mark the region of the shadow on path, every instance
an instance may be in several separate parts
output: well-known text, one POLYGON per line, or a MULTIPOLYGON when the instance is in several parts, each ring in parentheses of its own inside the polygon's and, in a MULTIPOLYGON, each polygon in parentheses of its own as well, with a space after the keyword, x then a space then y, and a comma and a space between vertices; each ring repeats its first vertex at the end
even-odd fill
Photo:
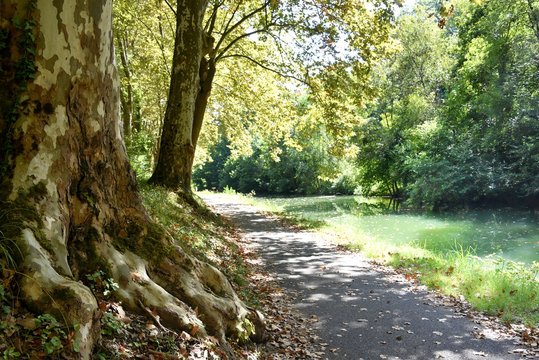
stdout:
POLYGON ((340 253, 322 241, 313 233, 299 232, 286 228, 278 221, 264 216, 248 205, 233 203, 229 196, 209 195, 203 199, 218 212, 230 218, 253 244, 268 271, 275 275, 283 287, 295 297, 295 305, 307 316, 316 316, 319 320, 317 327, 322 341, 328 343, 326 357, 330 359, 361 359, 368 360, 389 359, 393 360, 468 359, 512 360, 520 357, 508 352, 515 349, 513 341, 483 327, 457 313, 453 308, 436 305, 429 297, 427 292, 418 289, 401 277, 375 268, 360 255, 340 253))

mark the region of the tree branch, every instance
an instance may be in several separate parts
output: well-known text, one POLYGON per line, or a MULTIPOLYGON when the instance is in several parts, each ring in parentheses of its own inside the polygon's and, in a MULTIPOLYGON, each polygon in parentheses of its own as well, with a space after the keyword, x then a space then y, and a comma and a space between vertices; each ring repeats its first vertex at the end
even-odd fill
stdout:
POLYGON ((161 51, 161 53, 166 70, 169 75, 171 75, 171 71, 169 68, 168 60, 165 54, 165 49, 163 45, 164 41, 165 38, 162 23, 161 19, 162 20, 161 16, 159 16, 159 20, 158 22, 159 26, 159 31, 162 41, 163 42, 158 43, 161 51))
MULTIPOLYGON (((247 20, 263 10, 269 5, 269 1, 265 1, 261 7, 255 9, 241 18, 241 19, 229 28, 231 21, 229 21, 229 22, 224 30, 222 35, 218 43, 216 44, 215 48, 216 52, 220 47, 228 35, 229 35, 243 23, 247 20)), ((232 21, 233 17, 231 17, 232 21)))
POLYGON ((223 3, 217 2, 216 2, 213 8, 212 13, 209 19, 204 28, 205 32, 209 35, 211 35, 213 31, 217 17, 217 14, 219 9, 222 4, 223 3))
POLYGON ((229 55, 225 55, 220 58, 222 60, 228 58, 238 58, 245 59, 268 71, 272 72, 284 78, 292 79, 297 81, 310 87, 312 85, 309 83, 304 79, 299 78, 293 75, 284 73, 263 64, 257 60, 254 59, 249 56, 241 54, 231 54, 229 55))
POLYGON ((170 0, 165 0, 165 2, 173 13, 174 13, 175 16, 177 16, 177 12, 176 11, 169 1, 170 0))
MULTIPOLYGON (((230 17, 226 23, 226 25, 221 26, 221 39, 219 40, 222 40, 225 35, 228 28, 232 22, 238 10, 242 3, 242 1, 238 1, 237 5, 233 11, 230 17)), ((223 18, 223 23, 225 22, 226 16, 224 20, 223 18)), ((217 50, 217 45, 216 48, 217 50)))
POLYGON ((237 37, 228 44, 219 54, 216 58, 216 62, 223 58, 223 57, 226 53, 231 48, 239 41, 242 39, 258 33, 266 32, 268 30, 264 29, 260 29, 247 33, 245 33, 237 37))
MULTIPOLYGON (((140 22, 148 31, 150 35, 158 45, 161 51, 161 53, 166 71, 170 74, 170 70, 169 68, 168 61, 165 55, 165 50, 163 42, 159 41, 158 37, 155 35, 155 31, 147 24, 143 21, 138 16, 134 16, 138 22, 140 22)), ((160 31, 160 34, 164 40, 163 33, 164 32, 160 31)), ((128 11, 133 15, 134 15, 130 10, 128 11)))

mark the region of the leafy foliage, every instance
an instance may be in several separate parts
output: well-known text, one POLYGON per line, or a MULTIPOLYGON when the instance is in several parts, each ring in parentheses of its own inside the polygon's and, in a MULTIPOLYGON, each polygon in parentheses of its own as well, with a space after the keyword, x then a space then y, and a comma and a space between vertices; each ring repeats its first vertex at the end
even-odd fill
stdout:
POLYGON ((256 138, 251 145, 251 152, 234 157, 228 147, 228 142, 225 137, 215 146, 211 148, 210 155, 212 160, 196 168, 194 174, 194 182, 199 190, 207 189, 223 191, 227 187, 242 193, 271 194, 333 194, 337 193, 346 194, 353 193, 356 185, 354 170, 350 168, 345 160, 340 160, 331 154, 332 140, 322 127, 315 132, 311 129, 295 132, 294 137, 295 143, 289 144, 284 139, 274 143, 270 141, 256 138))
POLYGON ((27 313, 21 308, 17 298, 13 296, 13 291, 9 288, 7 289, 0 283, 0 355, 2 359, 29 358, 54 358, 62 356, 69 357, 75 356, 78 351, 78 345, 73 339, 73 332, 57 320, 53 315, 45 313, 35 317, 33 314, 27 313))
POLYGON ((537 92, 537 60, 536 55, 539 44, 532 27, 530 8, 526 1, 505 2, 495 1, 475 3, 460 0, 446 21, 445 30, 440 30, 430 16, 436 8, 417 6, 413 13, 402 16, 391 36, 395 51, 378 62, 371 78, 372 88, 378 91, 376 98, 364 109, 367 122, 356 129, 356 140, 360 150, 357 161, 360 171, 359 183, 364 194, 376 193, 408 198, 412 205, 434 209, 470 205, 531 205, 537 202, 537 156, 537 92))
MULTIPOLYGON (((330 4, 323 1, 307 4, 297 1, 265 4, 269 11, 258 11, 255 3, 235 3, 225 10, 220 3, 210 2, 206 22, 215 34, 215 61, 219 62, 195 161, 195 184, 198 189, 222 189, 227 186, 241 192, 296 194, 363 192, 409 199, 410 204, 433 209, 467 205, 534 204, 539 196, 538 70, 537 2, 525 0, 511 2, 455 0, 449 1, 422 1, 412 10, 394 20, 391 2, 380 2, 375 12, 360 4, 330 4), (299 83, 299 79, 308 80, 309 87, 299 83), (219 33, 219 26, 232 31, 219 33)), ((131 80, 141 128, 131 134, 128 142, 131 160, 137 172, 145 178, 151 173, 163 116, 174 36, 174 15, 166 5, 147 2, 132 3, 119 1, 116 5, 116 26, 126 41, 117 46, 127 46, 131 78, 121 71, 123 90, 131 80)))
POLYGON ((110 278, 106 277, 105 273, 101 269, 91 274, 87 274, 86 277, 90 284, 90 288, 94 294, 107 298, 111 296, 113 292, 119 289, 119 285, 110 278))
POLYGON ((446 204, 453 206, 459 202, 476 203, 495 202, 532 204, 538 197, 537 177, 538 169, 532 159, 537 159, 538 120, 537 97, 538 91, 536 78, 538 66, 536 55, 539 44, 528 21, 528 8, 525 1, 506 2, 492 1, 470 7, 470 13, 462 16, 458 37, 457 62, 443 106, 439 124, 430 141, 425 142, 426 156, 411 163, 417 179, 411 194, 413 200, 434 205, 446 204))

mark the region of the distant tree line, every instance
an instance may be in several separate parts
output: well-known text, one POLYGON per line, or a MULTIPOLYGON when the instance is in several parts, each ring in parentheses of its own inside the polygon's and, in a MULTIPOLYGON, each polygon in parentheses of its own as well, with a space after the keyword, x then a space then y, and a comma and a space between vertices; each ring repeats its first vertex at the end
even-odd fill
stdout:
MULTIPOLYGON (((280 154, 278 158, 272 157, 268 145, 261 142, 254 142, 250 154, 237 157, 231 157, 228 140, 223 137, 218 143, 211 147, 210 155, 212 160, 196 167, 193 176, 194 186, 200 190, 206 189, 220 191, 231 189, 243 193, 252 193, 260 195, 303 195, 326 194, 353 194, 357 184, 352 175, 342 172, 332 178, 325 177, 322 163, 328 161, 327 149, 323 148, 324 144, 310 144, 300 150, 294 147, 288 146, 282 142, 272 146, 278 149, 280 154)), ((340 159, 334 158, 335 164, 343 163, 340 159)))
POLYGON ((291 130, 289 134, 294 143, 256 138, 251 141, 251 149, 243 155, 230 155, 235 144, 228 143, 224 132, 216 143, 208 147, 210 160, 196 168, 194 180, 197 188, 221 189, 229 187, 241 192, 254 192, 262 194, 288 194, 361 193, 367 195, 386 195, 404 199, 414 206, 435 209, 466 206, 501 205, 535 206, 539 201, 539 2, 530 0, 473 2, 463 0, 453 2, 455 6, 442 22, 432 14, 440 14, 439 2, 424 1, 411 12, 401 16, 392 32, 384 56, 379 57, 370 70, 368 82, 361 85, 354 81, 354 72, 325 72, 324 92, 339 104, 321 101, 319 94, 309 94, 307 102, 299 105, 295 117, 313 116, 314 108, 327 123, 331 121, 338 125, 317 126, 300 134, 291 130), (347 104, 348 116, 353 117, 347 129, 338 121, 344 117, 339 106, 347 104), (337 153, 335 146, 350 151, 337 153))

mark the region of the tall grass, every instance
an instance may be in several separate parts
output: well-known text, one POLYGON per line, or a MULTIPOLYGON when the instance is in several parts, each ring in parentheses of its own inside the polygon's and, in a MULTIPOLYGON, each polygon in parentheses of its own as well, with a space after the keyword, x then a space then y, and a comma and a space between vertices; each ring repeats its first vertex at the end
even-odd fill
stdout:
POLYGON ((532 327, 539 327, 539 284, 534 266, 530 267, 503 259, 482 259, 477 257, 470 252, 462 251, 453 251, 444 255, 428 252, 422 256, 415 256, 398 252, 391 255, 386 264, 402 269, 407 273, 412 274, 429 287, 440 291, 445 294, 455 296, 462 295, 474 308, 487 314, 500 317, 503 321, 510 322, 518 321, 532 327))
POLYGON ((24 225, 23 224, 24 219, 19 212, 24 212, 24 208, 18 208, 9 203, 2 203, 2 209, 0 209, 0 271, 7 270, 17 270, 17 261, 22 255, 17 243, 16 237, 21 235, 20 234, 24 225))

